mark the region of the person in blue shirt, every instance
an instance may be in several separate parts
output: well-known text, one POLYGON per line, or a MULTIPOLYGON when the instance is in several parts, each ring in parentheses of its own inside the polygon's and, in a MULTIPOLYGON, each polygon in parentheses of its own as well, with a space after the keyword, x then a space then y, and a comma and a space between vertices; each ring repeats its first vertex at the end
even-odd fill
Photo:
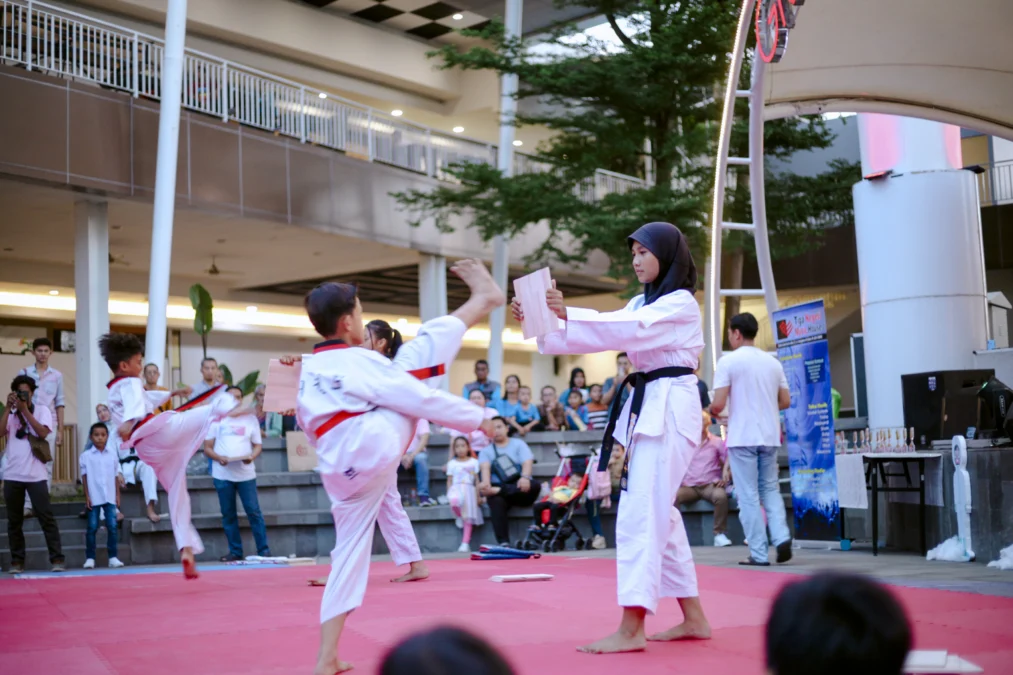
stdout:
POLYGON ((587 408, 583 403, 583 397, 581 391, 577 389, 570 389, 567 393, 566 413, 567 425, 569 430, 583 431, 587 429, 588 423, 588 413, 587 408))
POLYGON ((494 400, 500 397, 500 387, 499 383, 489 379, 489 366, 487 360, 481 359, 475 362, 474 370, 476 377, 476 381, 466 384, 463 389, 461 397, 468 398, 472 390, 478 389, 483 392, 487 400, 494 400))
POLYGON ((511 426, 520 436, 524 436, 541 422, 541 415, 539 414, 538 407, 531 403, 532 393, 530 387, 524 386, 520 386, 518 393, 519 401, 516 407, 514 416, 508 419, 511 426))
POLYGON ((503 546, 509 546, 508 510, 512 506, 532 506, 539 496, 541 485, 533 476, 534 457, 528 445, 518 438, 508 436, 508 421, 501 417, 497 417, 492 420, 493 442, 479 452, 481 479, 479 490, 487 499, 497 543, 503 546), (512 463, 514 470, 506 482, 501 477, 502 465, 512 463), (499 468, 493 471, 494 462, 499 468))
POLYGON ((519 390, 521 386, 519 376, 512 374, 505 377, 503 389, 503 394, 501 398, 494 399, 494 406, 500 416, 509 419, 516 416, 516 410, 519 403, 519 390))
POLYGON ((583 369, 579 367, 572 368, 568 386, 560 395, 560 402, 565 406, 568 402, 568 398, 570 390, 578 390, 582 397, 582 403, 586 402, 589 397, 589 390, 587 386, 586 374, 583 369))

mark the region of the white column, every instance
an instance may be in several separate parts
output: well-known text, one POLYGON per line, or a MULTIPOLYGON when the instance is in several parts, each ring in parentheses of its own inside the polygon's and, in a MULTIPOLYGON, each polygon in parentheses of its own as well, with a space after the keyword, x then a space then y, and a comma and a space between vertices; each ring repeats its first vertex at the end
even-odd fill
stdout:
POLYGON ((420 257, 419 264, 419 302, 420 320, 425 322, 448 314, 447 295, 447 271, 446 260, 444 256, 423 253, 420 257))
MULTIPOLYGON (((514 155, 513 144, 515 136, 514 120, 517 106, 516 95, 518 88, 518 77, 513 74, 505 74, 501 76, 499 145, 497 158, 498 168, 505 177, 513 176, 514 155)), ((490 339, 488 358, 491 379, 502 383, 503 355, 503 347, 502 334, 505 327, 506 307, 494 310, 490 317, 490 339)), ((493 241, 493 278, 500 287, 507 291, 509 256, 508 241, 502 236, 496 236, 493 241)), ((505 34, 507 39, 519 38, 521 34, 523 0, 506 0, 505 15, 505 34)))
POLYGON ((110 329, 108 305, 109 291, 109 257, 107 203, 82 201, 75 204, 75 290, 76 304, 75 321, 76 343, 75 359, 77 376, 76 400, 79 447, 83 447, 90 425, 95 419, 95 405, 106 400, 106 384, 110 375, 109 369, 102 359, 97 346, 98 338, 110 329))
MULTIPOLYGON (((423 323, 432 319, 444 316, 448 313, 447 294, 447 268, 445 256, 422 253, 420 257, 418 274, 419 278, 419 305, 420 319, 423 323)), ((449 391, 449 375, 438 378, 437 382, 432 383, 434 387, 449 391)), ((448 371, 452 364, 447 363, 448 371)))
POLYGON ((900 375, 938 370, 969 369, 975 366, 973 350, 985 348, 987 311, 978 191, 972 173, 960 170, 959 128, 927 121, 879 115, 859 115, 859 127, 862 149, 863 176, 889 171, 894 174, 860 182, 853 188, 865 351, 865 365, 871 428, 904 426, 900 375))
POLYGON ((163 60, 159 127, 148 300, 149 310, 147 325, 145 362, 153 362, 159 365, 164 378, 165 372, 167 329, 166 309, 168 304, 177 162, 178 143, 182 94, 183 56, 186 28, 187 0, 169 0, 166 18, 165 45, 163 60))

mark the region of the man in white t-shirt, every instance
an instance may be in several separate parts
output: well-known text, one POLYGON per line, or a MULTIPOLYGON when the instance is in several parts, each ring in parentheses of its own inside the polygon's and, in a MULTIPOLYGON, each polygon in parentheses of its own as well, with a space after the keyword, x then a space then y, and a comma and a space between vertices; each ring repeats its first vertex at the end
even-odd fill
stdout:
MULTIPOLYGON (((236 503, 237 493, 249 521, 257 550, 257 555, 267 557, 271 555, 267 540, 266 526, 258 503, 254 461, 262 450, 262 440, 258 420, 253 414, 224 419, 213 426, 205 444, 204 453, 212 462, 211 474, 219 498, 223 524, 229 547, 229 554, 221 559, 226 562, 244 559, 236 503)), ((239 387, 231 387, 227 390, 241 405, 243 394, 239 387)))
POLYGON ((420 419, 417 424, 413 438, 402 460, 402 467, 405 471, 414 466, 416 477, 416 489, 419 505, 423 507, 433 506, 436 502, 430 498, 429 485, 429 472, 427 446, 430 436, 430 423, 426 420, 420 419))
POLYGON ((732 317, 729 327, 729 340, 734 350, 720 358, 714 378, 714 397, 711 407, 711 414, 719 415, 728 407, 727 443, 732 475, 742 523, 750 549, 750 558, 739 564, 769 566, 767 537, 763 517, 765 510, 773 544, 777 550, 777 563, 787 562, 792 557, 790 533, 787 524, 783 500, 779 487, 777 455, 781 442, 779 411, 790 407, 790 393, 782 365, 776 358, 753 346, 759 324, 750 312, 732 317))

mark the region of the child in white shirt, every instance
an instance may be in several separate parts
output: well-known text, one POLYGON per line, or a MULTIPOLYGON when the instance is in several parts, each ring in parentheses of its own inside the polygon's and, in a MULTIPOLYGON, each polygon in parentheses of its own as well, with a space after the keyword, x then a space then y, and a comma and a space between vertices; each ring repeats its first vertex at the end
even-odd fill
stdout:
POLYGON ((120 568, 124 565, 118 558, 118 536, 116 515, 119 504, 119 492, 123 479, 118 454, 108 446, 109 434, 105 423, 100 422, 92 425, 90 432, 91 448, 82 453, 80 460, 80 472, 85 494, 88 523, 86 534, 86 560, 83 567, 92 570, 95 566, 96 544, 96 534, 99 526, 100 512, 104 510, 107 535, 108 564, 110 568, 120 568))

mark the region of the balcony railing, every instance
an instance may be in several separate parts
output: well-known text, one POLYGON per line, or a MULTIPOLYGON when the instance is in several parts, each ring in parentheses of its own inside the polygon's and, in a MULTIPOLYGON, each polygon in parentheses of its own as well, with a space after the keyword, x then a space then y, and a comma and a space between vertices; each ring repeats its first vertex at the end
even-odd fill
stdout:
POLYGON ((981 207, 1013 203, 1013 159, 984 166, 984 172, 977 175, 981 207))
MULTIPOLYGON (((496 146, 403 121, 321 90, 187 48, 184 53, 182 106, 187 109, 275 133, 442 180, 453 180, 447 170, 452 164, 474 162, 496 164, 496 146)), ((26 69, 81 80, 155 100, 160 100, 164 40, 46 3, 29 0, 1 0, 0 61, 23 65, 26 69)), ((609 192, 624 192, 644 186, 640 178, 600 170, 577 189, 584 199, 597 200, 609 192)), ((515 172, 551 170, 551 166, 532 157, 515 152, 515 172)))

